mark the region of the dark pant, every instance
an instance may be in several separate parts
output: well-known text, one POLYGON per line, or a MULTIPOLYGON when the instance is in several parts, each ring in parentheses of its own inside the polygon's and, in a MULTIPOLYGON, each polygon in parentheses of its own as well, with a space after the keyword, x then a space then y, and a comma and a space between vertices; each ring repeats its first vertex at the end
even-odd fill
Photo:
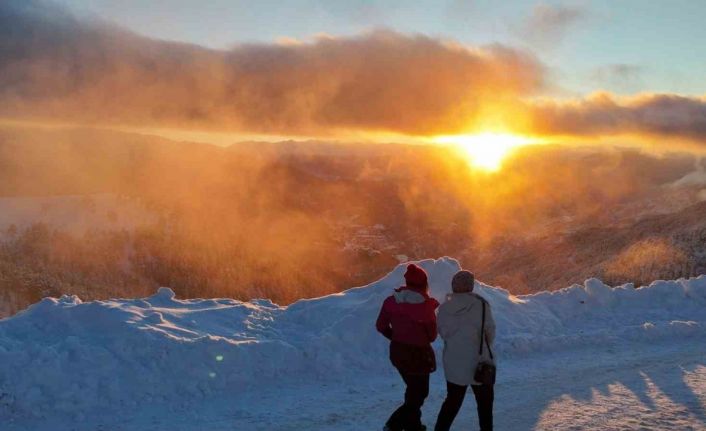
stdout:
MULTIPOLYGON (((448 431, 450 428, 464 400, 467 388, 467 386, 457 385, 447 381, 447 396, 439 413, 434 431, 448 431)), ((471 385, 475 396, 480 427, 480 431, 492 431, 493 427, 493 416, 492 412, 494 397, 494 387, 491 385, 471 385)))
POLYGON ((404 403, 391 415, 386 424, 392 431, 416 431, 421 429, 421 408, 429 392, 429 374, 410 374, 399 371, 406 385, 404 399, 404 403))

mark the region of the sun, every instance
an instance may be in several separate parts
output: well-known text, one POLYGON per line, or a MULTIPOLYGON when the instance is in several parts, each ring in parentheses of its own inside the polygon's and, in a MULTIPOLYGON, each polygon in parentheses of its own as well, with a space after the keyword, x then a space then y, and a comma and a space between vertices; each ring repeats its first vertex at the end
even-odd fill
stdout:
POLYGON ((438 136, 434 138, 434 142, 441 144, 449 144, 457 146, 465 152, 469 157, 471 164, 475 167, 491 172, 497 171, 501 168, 503 160, 518 147, 537 143, 536 139, 523 136, 503 133, 487 132, 486 133, 462 135, 452 135, 438 136))

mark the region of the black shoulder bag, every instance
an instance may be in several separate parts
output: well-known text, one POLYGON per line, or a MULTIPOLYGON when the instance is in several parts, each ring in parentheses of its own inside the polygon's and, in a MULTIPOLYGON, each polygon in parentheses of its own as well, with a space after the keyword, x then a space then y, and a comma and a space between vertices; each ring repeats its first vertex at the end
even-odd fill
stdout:
MULTIPOLYGON (((484 361, 480 361, 477 366, 474 375, 474 380, 484 385, 494 385, 496 378, 496 367, 492 362, 484 361)), ((491 360, 493 359, 493 354, 484 331, 485 321, 485 307, 486 305, 484 300, 482 300, 483 308, 482 315, 481 336, 479 352, 479 356, 482 356, 483 352, 483 341, 485 340, 490 356, 491 360)))

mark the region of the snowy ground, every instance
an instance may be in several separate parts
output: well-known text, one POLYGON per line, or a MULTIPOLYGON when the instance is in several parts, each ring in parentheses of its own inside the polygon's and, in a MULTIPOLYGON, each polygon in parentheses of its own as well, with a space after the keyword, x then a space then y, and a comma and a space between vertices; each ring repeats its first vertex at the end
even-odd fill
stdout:
MULTIPOLYGON (((46 299, 13 317, 0 322, 0 430, 35 430, 321 430, 344 431, 378 429, 401 400, 402 386, 386 358, 386 342, 372 328, 381 301, 402 281, 403 265, 383 279, 368 286, 279 308, 265 299, 246 303, 227 299, 178 301, 167 288, 148 298, 83 303, 77 298, 46 299)), ((496 422, 498 430, 706 430, 706 276, 697 279, 660 282, 638 289, 628 286, 612 289, 594 279, 558 292, 514 297, 504 290, 478 284, 477 289, 493 304, 498 327, 499 380, 496 389, 496 422)), ((442 301, 458 263, 446 258, 420 262, 430 274, 432 294, 442 301)), ((443 370, 433 374, 431 392, 424 409, 424 422, 432 426, 444 395, 443 370)), ((469 396, 454 429, 474 429, 476 424, 473 398, 469 396)))
MULTIPOLYGON (((506 361, 501 365, 502 378, 496 387, 495 421, 497 430, 706 430, 706 348, 702 339, 681 343, 664 343, 660 345, 634 344, 620 348, 578 350, 557 355, 535 355, 531 358, 506 361)), ((396 377, 376 381, 362 377, 358 382, 352 380, 323 388, 314 384, 306 390, 300 388, 285 392, 287 403, 278 403, 271 393, 268 398, 252 397, 243 403, 243 409, 249 412, 246 418, 230 417, 230 425, 237 424, 236 429, 269 430, 349 430, 378 429, 400 400, 402 388, 396 377), (276 406, 268 411, 264 406, 276 406)), ((423 411, 425 423, 433 425, 444 396, 443 376, 439 372, 432 381, 431 393, 423 411)), ((453 430, 477 429, 474 400, 470 391, 453 430)), ((229 424, 229 419, 213 424, 215 429, 228 429, 229 424)))

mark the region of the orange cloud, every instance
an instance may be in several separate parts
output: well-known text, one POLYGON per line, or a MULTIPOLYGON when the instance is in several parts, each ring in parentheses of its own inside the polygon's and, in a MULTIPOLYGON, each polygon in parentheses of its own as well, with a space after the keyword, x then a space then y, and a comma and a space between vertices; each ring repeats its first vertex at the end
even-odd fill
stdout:
POLYGON ((620 98, 607 93, 597 93, 592 96, 578 101, 568 102, 556 102, 546 101, 531 107, 531 126, 537 133, 586 136, 598 136, 628 134, 676 137, 693 141, 706 141, 706 98, 684 96, 665 94, 650 94, 620 98))
MULTIPOLYGON (((545 68, 532 54, 499 45, 476 48, 421 35, 408 35, 382 30, 351 37, 318 36, 312 41, 281 40, 271 44, 246 44, 224 51, 147 38, 102 22, 79 20, 59 7, 36 0, 9 0, 0 2, 0 118, 151 128, 172 128, 276 135, 320 136, 388 132, 410 135, 445 135, 497 129, 546 135, 595 136, 626 134, 672 136, 692 140, 706 141, 706 102, 703 98, 672 95, 643 95, 623 99, 603 92, 574 102, 531 99, 545 89, 545 68)), ((537 23, 562 27, 583 15, 579 10, 539 8, 537 23)))
POLYGON ((19 117, 37 117, 82 122, 210 128, 269 133, 326 134, 348 129, 424 134, 445 133, 469 129, 489 104, 508 103, 535 92, 542 86, 542 66, 532 55, 498 45, 484 48, 471 48, 421 35, 405 35, 391 31, 376 31, 353 37, 320 37, 308 43, 245 44, 228 51, 215 51, 191 45, 154 40, 100 23, 80 21, 65 13, 41 13, 36 2, 1 3, 0 31, 5 49, 0 52, 0 115, 19 117))

